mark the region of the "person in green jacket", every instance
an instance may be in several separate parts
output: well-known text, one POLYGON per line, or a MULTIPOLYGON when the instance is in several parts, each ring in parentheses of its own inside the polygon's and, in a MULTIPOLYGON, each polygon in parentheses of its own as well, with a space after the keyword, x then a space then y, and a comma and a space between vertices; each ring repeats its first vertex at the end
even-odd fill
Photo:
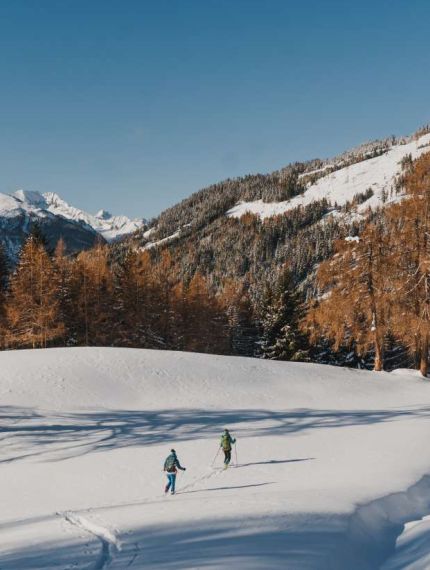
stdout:
POLYGON ((221 441, 220 446, 223 449, 225 458, 224 463, 225 467, 227 467, 231 461, 231 457, 232 445, 236 443, 236 439, 231 436, 228 429, 225 429, 221 437, 221 441))

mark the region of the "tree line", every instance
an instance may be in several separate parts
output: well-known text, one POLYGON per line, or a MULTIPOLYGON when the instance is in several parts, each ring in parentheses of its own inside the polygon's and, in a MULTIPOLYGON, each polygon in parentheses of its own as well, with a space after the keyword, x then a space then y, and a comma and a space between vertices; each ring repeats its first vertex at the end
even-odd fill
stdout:
POLYGON ((9 269, 4 255, 0 254, 0 344, 2 349, 23 348, 42 348, 58 346, 115 346, 193 351, 211 353, 252 356, 278 353, 291 358, 302 346, 294 337, 302 338, 299 330, 298 306, 293 285, 286 287, 288 271, 284 271, 275 285, 266 284, 259 307, 252 303, 248 283, 227 277, 216 291, 199 271, 188 278, 179 278, 178 264, 167 249, 154 257, 147 251, 141 251, 131 248, 119 259, 115 259, 110 248, 100 242, 93 248, 74 256, 65 255, 64 243, 60 240, 54 252, 49 252, 41 235, 35 230, 23 245, 16 267, 9 269), (290 345, 276 348, 277 334, 273 332, 279 330, 292 318, 294 323, 289 333, 290 345))

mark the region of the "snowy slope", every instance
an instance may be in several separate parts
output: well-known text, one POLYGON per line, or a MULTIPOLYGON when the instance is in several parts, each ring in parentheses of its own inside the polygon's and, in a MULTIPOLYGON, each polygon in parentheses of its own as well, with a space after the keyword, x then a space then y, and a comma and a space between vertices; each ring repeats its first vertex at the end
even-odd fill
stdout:
POLYGON ((392 147, 383 155, 354 164, 321 177, 313 184, 309 186, 303 194, 283 202, 265 203, 261 200, 250 202, 241 202, 227 212, 229 217, 240 217, 247 212, 251 212, 263 218, 279 215, 299 206, 305 206, 315 201, 325 198, 333 205, 344 206, 347 201, 351 201, 356 194, 360 194, 371 188, 375 194, 357 208, 359 212, 369 207, 375 207, 382 204, 382 196, 384 191, 389 195, 395 178, 401 171, 400 160, 411 153, 413 159, 417 158, 422 154, 430 151, 430 133, 404 144, 399 144, 392 147))
POLYGON ((0 389, 1 405, 0 487, 3 491, 0 515, 0 568, 9 570, 64 569, 167 569, 204 568, 374 570, 395 554, 395 543, 406 523, 430 514, 430 482, 422 477, 430 472, 428 434, 430 415, 430 384, 409 371, 389 374, 340 369, 309 364, 274 362, 242 358, 128 349, 84 348, 0 352, 0 389), (178 476, 178 494, 174 497, 163 496, 162 462, 173 445, 188 471, 178 476), (212 469, 220 432, 228 426, 237 437, 237 465, 223 472, 219 454, 212 469))

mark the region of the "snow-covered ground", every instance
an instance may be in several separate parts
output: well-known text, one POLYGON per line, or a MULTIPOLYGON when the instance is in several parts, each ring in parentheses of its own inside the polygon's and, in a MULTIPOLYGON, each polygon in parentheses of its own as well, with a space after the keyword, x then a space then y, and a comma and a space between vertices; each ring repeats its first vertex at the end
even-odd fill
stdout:
POLYGON ((275 362, 233 357, 110 348, 84 348, 0 352, 0 490, 0 569, 5 570, 66 569, 189 569, 196 568, 365 570, 369 569, 428 568, 429 519, 406 525, 430 514, 430 453, 429 448, 430 384, 412 372, 375 373, 308 364, 275 362), (178 475, 178 494, 164 497, 162 463, 173 446, 187 471, 178 475), (220 434, 227 426, 238 439, 233 466, 224 472, 219 454, 212 468, 220 434))
POLYGON ((252 202, 241 202, 227 212, 227 216, 240 218, 245 213, 250 212, 261 217, 262 219, 282 214, 299 206, 306 206, 313 202, 325 198, 334 205, 342 206, 353 199, 356 194, 362 194, 370 188, 373 190, 373 196, 357 208, 358 212, 362 211, 370 206, 373 208, 383 203, 382 197, 384 192, 388 195, 388 201, 390 201, 389 195, 396 177, 401 171, 401 160, 410 153, 414 160, 426 152, 430 152, 430 134, 426 134, 406 144, 399 144, 394 146, 383 155, 357 163, 321 177, 313 184, 308 187, 304 193, 288 201, 268 203, 259 200, 252 202))

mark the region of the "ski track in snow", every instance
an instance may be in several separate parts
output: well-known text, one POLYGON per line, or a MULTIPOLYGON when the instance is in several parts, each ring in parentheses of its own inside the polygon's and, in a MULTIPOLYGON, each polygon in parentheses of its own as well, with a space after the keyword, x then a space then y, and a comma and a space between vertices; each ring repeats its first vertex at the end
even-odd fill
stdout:
POLYGON ((93 570, 105 570, 111 563, 116 555, 121 549, 121 543, 115 534, 108 528, 101 526, 86 518, 73 512, 68 512, 64 513, 59 513, 67 522, 96 537, 101 542, 101 551, 92 569, 93 570))
MULTIPOLYGON (((363 505, 358 505, 349 518, 348 530, 346 532, 344 545, 339 548, 337 553, 336 568, 338 563, 359 570, 391 569, 390 562, 395 550, 394 544, 404 530, 406 523, 429 514, 430 504, 430 476, 426 476, 403 492, 387 495, 363 505), (356 567, 358 552, 365 553, 359 555, 359 566, 356 567)), ((72 511, 57 514, 70 524, 97 538, 101 544, 101 550, 91 570, 106 570, 121 550, 121 543, 114 531, 72 511)), ((205 482, 224 473, 225 469, 211 466, 208 473, 183 486, 176 494, 185 494, 205 482)), ((133 552, 125 568, 131 568, 141 554, 140 542, 133 542, 132 546, 133 552)), ((92 507, 80 511, 90 514, 99 510, 133 506, 133 502, 128 504, 112 504, 100 507, 92 507)), ((147 500, 136 502, 136 506, 153 503, 158 499, 153 497, 147 500)), ((240 465, 232 464, 230 468, 240 467, 240 465)), ((416 566, 420 570, 427 566, 416 566)))
POLYGON ((181 488, 182 489, 175 494, 181 494, 191 489, 193 489, 200 483, 208 480, 215 476, 218 476, 223 470, 224 469, 220 468, 211 467, 209 472, 201 477, 193 481, 181 488))
MULTIPOLYGON (((73 511, 62 512, 56 513, 60 516, 67 522, 72 525, 97 538, 101 544, 101 550, 99 555, 91 570, 104 570, 108 568, 113 561, 119 551, 121 551, 121 542, 114 532, 108 528, 95 523, 87 518, 73 511)), ((224 470, 223 468, 211 467, 209 473, 202 476, 182 487, 175 495, 179 495, 193 489, 201 483, 221 474, 224 470)), ((133 506, 132 502, 127 504, 112 504, 101 507, 90 507, 81 511, 89 514, 99 510, 110 509, 133 506)), ((131 567, 139 556, 141 551, 139 543, 135 542, 133 546, 134 552, 126 567, 131 567)), ((138 506, 155 502, 158 498, 154 497, 150 499, 136 502, 135 505, 138 506)), ((231 465, 231 467, 236 467, 236 465, 231 465)))

